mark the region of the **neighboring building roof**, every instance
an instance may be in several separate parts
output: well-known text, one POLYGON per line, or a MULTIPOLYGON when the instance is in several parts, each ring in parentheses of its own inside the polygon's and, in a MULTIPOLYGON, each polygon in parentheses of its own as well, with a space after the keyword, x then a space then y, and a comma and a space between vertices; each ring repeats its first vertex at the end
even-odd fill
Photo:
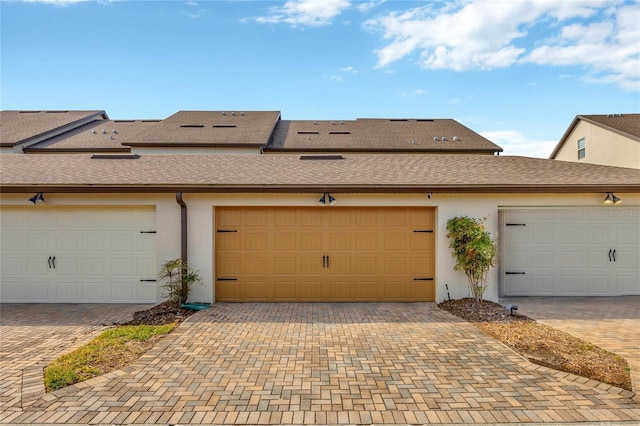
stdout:
POLYGON ((121 156, 74 154, 42 155, 0 154, 0 191, 5 192, 47 191, 52 192, 152 192, 173 191, 196 192, 354 192, 512 192, 517 193, 540 192, 544 193, 581 192, 640 192, 640 171, 632 169, 522 157, 457 154, 414 154, 349 154, 332 156, 279 154, 265 155, 137 155, 121 156))
POLYGON ((31 153, 111 152, 120 152, 125 153, 130 152, 130 147, 122 145, 135 138, 139 134, 147 131, 160 120, 103 120, 89 123, 24 149, 24 152, 31 153))
POLYGON ((139 133, 125 143, 130 146, 170 146, 174 147, 213 146, 266 146, 280 117, 280 111, 256 111, 234 112, 212 111, 180 111, 175 114, 157 123, 146 131, 139 133))
POLYGON ((18 145, 38 142, 39 141, 59 134, 89 122, 109 119, 104 111, 28 111, 6 110, 0 112, 0 146, 5 147, 12 147, 18 145))
POLYGON ((636 141, 640 142, 640 114, 609 114, 607 115, 577 115, 572 122, 550 155, 550 159, 554 159, 560 151, 566 142, 568 138, 580 121, 584 121, 598 126, 636 141))
POLYGON ((276 128, 273 140, 267 147, 267 151, 348 152, 436 152, 485 153, 492 154, 503 151, 500 147, 452 119, 360 119, 345 121, 281 120, 276 128))

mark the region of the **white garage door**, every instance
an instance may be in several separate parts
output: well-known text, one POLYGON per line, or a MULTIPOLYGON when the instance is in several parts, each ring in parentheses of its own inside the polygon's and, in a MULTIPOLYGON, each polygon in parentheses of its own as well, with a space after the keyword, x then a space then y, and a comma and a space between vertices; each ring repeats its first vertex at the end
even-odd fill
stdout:
POLYGON ((156 302, 157 296, 156 275, 155 208, 59 208, 39 206, 25 208, 3 207, 0 213, 1 229, 1 264, 0 301, 7 303, 135 303, 156 302))
POLYGON ((506 210, 502 212, 502 287, 504 296, 549 295, 574 296, 578 295, 595 296, 640 295, 640 208, 607 208, 506 210))

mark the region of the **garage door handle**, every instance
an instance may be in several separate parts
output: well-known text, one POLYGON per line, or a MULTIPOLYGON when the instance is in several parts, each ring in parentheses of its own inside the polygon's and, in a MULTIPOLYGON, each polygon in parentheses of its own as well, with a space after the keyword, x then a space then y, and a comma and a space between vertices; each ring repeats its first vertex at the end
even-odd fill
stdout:
POLYGON ((217 278, 217 281, 237 281, 237 278, 217 278))
POLYGON ((323 255, 322 260, 322 267, 325 268, 326 266, 326 256, 323 255))
POLYGON ((524 275, 527 273, 523 272, 511 272, 507 271, 506 274, 507 275, 524 275))
POLYGON ((140 279, 140 282, 155 282, 158 280, 154 279, 140 279))
POLYGON ((51 262, 52 258, 50 255, 48 259, 48 264, 50 270, 52 267, 51 262))
POLYGON ((56 267, 56 263, 55 265, 56 257, 54 256, 52 257, 52 261, 53 269, 57 268, 56 267))
POLYGON ((613 253, 613 261, 616 262, 616 251, 614 248, 613 253))
POLYGON ((328 269, 329 267, 329 257, 327 254, 326 259, 326 265, 328 269))
POLYGON ((612 260, 612 251, 610 248, 609 253, 609 262, 613 261, 612 260))

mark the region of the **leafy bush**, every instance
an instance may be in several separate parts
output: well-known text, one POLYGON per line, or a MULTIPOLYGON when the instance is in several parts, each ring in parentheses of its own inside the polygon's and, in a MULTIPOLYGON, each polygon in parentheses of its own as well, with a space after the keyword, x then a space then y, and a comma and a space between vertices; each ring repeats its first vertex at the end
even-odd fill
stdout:
POLYGON ((165 295, 170 303, 179 308, 181 304, 186 302, 190 291, 193 284, 201 282, 199 272, 188 265, 187 261, 183 261, 180 257, 176 259, 169 260, 164 263, 158 276, 160 280, 165 280, 163 287, 166 293, 165 295))
POLYGON ((447 223, 448 237, 451 241, 450 247, 457 262, 453 270, 461 270, 466 274, 471 294, 476 301, 481 301, 488 285, 487 280, 488 273, 491 267, 495 266, 497 251, 495 243, 491 238, 490 233, 485 229, 484 220, 463 216, 449 219, 447 223))

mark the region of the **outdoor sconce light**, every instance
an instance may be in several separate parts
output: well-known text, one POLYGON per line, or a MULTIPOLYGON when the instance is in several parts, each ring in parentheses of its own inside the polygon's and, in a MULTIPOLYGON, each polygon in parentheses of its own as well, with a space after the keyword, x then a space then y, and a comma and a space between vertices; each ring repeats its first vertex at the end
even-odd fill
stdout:
POLYGON ((329 204, 330 205, 336 205, 337 203, 336 199, 327 192, 328 193, 324 193, 322 197, 319 199, 318 204, 321 205, 326 205, 327 201, 329 204))
POLYGON ((43 204, 45 200, 42 192, 40 192, 30 198, 29 199, 30 202, 34 204, 43 204))
POLYGON ((430 192, 427 193, 427 198, 430 199, 432 198, 432 193, 430 192))
POLYGON ((516 311, 518 310, 518 306, 514 304, 508 304, 506 307, 506 309, 510 311, 510 315, 513 316, 514 316, 514 311, 516 311))
POLYGON ((622 203, 622 200, 614 194, 610 192, 608 193, 607 193, 605 198, 603 202, 604 205, 617 205, 622 203))

